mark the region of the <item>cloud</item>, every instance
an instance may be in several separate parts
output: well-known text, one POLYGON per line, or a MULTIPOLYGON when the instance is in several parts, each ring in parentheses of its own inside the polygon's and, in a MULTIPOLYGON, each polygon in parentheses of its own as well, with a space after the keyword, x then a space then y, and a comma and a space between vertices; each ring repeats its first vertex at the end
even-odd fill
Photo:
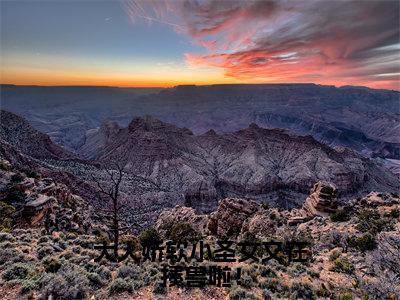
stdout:
POLYGON ((190 36, 194 42, 205 48, 205 54, 185 53, 186 60, 190 65, 221 68, 226 76, 247 81, 277 82, 288 81, 302 82, 311 81, 338 85, 352 84, 399 89, 400 61, 399 1, 320 1, 316 0, 306 1, 292 1, 288 0, 274 1, 202 1, 174 1, 170 2, 156 1, 129 1, 136 9, 135 16, 143 15, 174 26, 176 30, 190 36))

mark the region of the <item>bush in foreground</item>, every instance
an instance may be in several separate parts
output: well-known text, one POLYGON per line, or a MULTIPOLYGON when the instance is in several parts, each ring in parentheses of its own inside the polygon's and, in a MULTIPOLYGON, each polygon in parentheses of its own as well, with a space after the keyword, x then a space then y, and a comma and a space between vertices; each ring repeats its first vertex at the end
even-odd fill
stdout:
POLYGON ((348 221, 350 218, 349 214, 343 209, 338 209, 337 211, 330 216, 331 221, 336 222, 341 222, 348 221))
POLYGON ((189 223, 182 222, 180 223, 174 224, 166 235, 166 239, 167 238, 173 241, 180 242, 178 241, 185 242, 193 242, 197 241, 201 239, 201 236, 194 229, 189 223))
POLYGON ((159 234, 155 228, 151 227, 149 227, 140 233, 139 238, 141 244, 146 245, 153 245, 158 243, 161 242, 161 238, 159 234))
POLYGON ((348 245, 353 248, 355 248, 363 252, 367 251, 368 250, 372 250, 375 248, 376 244, 375 238, 369 233, 367 233, 363 235, 358 237, 354 236, 349 237, 348 241, 348 245))
POLYGON ((76 299, 85 299, 88 293, 89 282, 85 275, 83 270, 78 267, 70 265, 67 265, 62 267, 56 274, 46 274, 41 281, 42 290, 41 291, 43 297, 47 299, 51 296, 55 299, 65 300, 76 299))
POLYGON ((111 295, 114 294, 119 294, 125 292, 129 292, 130 294, 133 290, 133 288, 132 284, 121 278, 116 278, 111 284, 109 288, 109 292, 111 295))
POLYGON ((6 269, 3 275, 3 279, 6 281, 9 281, 17 279, 23 279, 27 278, 27 277, 31 271, 31 267, 28 264, 24 263, 17 263, 10 266, 10 267, 6 269))
POLYGON ((344 257, 338 257, 333 261, 333 265, 330 270, 336 272, 338 272, 350 274, 354 271, 354 266, 350 263, 348 259, 344 257))

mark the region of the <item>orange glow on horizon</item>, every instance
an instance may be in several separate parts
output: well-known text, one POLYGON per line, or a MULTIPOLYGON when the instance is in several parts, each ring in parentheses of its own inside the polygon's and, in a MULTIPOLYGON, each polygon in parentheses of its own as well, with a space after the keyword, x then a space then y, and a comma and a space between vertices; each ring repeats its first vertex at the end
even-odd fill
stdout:
POLYGON ((89 72, 77 72, 75 73, 70 70, 34 70, 28 69, 3 69, 0 73, 0 84, 28 85, 49 86, 101 86, 124 87, 170 88, 179 85, 193 85, 232 84, 259 84, 294 83, 312 83, 324 85, 331 85, 339 87, 344 85, 363 86, 380 89, 400 90, 400 85, 399 81, 393 80, 360 80, 364 78, 347 78, 342 80, 329 78, 319 78, 315 80, 305 77, 300 76, 293 78, 284 72, 280 74, 279 70, 274 71, 268 76, 262 72, 262 76, 251 78, 250 76, 246 78, 236 78, 223 73, 197 73, 194 69, 189 73, 160 73, 155 76, 147 75, 132 75, 124 73, 102 72, 95 73, 89 72))
POLYGON ((154 76, 154 77, 147 75, 142 78, 138 78, 138 76, 131 76, 123 74, 116 74, 108 73, 112 76, 108 76, 103 73, 97 74, 73 74, 69 72, 60 73, 62 72, 30 72, 28 71, 21 74, 21 72, 5 72, 1 71, 0 82, 2 84, 27 85, 50 86, 102 86, 125 87, 157 87, 166 88, 181 85, 189 85, 194 84, 203 85, 229 83, 238 83, 238 82, 220 76, 210 75, 211 76, 199 75, 191 76, 184 79, 175 79, 174 75, 168 76, 154 76))

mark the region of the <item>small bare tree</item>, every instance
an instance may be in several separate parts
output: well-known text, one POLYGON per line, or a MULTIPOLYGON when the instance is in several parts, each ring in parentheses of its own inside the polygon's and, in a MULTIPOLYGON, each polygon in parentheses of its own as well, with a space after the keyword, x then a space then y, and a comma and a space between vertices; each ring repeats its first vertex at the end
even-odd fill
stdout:
POLYGON ((110 168, 108 167, 104 168, 104 169, 108 176, 109 181, 107 183, 103 183, 97 178, 92 175, 92 180, 97 186, 100 195, 99 199, 107 201, 104 204, 104 201, 99 202, 103 205, 106 204, 106 208, 101 208, 101 211, 105 213, 111 220, 110 229, 113 234, 114 250, 114 254, 116 258, 118 255, 118 250, 120 237, 122 229, 120 225, 121 211, 124 208, 125 204, 121 197, 121 186, 124 175, 124 171, 125 165, 120 163, 114 162, 110 164, 110 168))

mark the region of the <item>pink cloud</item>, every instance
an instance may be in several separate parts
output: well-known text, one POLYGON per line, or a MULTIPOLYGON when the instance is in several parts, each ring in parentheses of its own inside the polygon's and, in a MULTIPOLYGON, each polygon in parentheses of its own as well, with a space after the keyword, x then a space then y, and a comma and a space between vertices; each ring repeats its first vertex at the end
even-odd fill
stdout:
POLYGON ((209 66, 223 69, 226 76, 256 82, 262 81, 283 82, 295 81, 334 84, 352 84, 399 89, 400 60, 399 1, 394 1, 222 1, 130 1, 128 14, 133 18, 138 17, 150 20, 155 19, 175 27, 177 31, 187 34, 195 43, 204 46, 206 54, 185 53, 186 62, 192 65, 209 66))

